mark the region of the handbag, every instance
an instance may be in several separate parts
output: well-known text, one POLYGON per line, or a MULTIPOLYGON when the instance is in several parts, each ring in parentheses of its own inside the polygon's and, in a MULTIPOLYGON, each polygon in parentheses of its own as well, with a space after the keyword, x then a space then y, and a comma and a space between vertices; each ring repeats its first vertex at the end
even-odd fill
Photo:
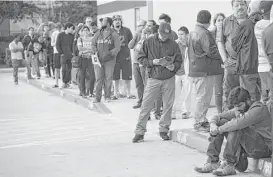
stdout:
POLYGON ((75 54, 72 58, 71 63, 72 63, 72 67, 75 68, 80 68, 80 63, 81 57, 79 56, 75 56, 75 54))

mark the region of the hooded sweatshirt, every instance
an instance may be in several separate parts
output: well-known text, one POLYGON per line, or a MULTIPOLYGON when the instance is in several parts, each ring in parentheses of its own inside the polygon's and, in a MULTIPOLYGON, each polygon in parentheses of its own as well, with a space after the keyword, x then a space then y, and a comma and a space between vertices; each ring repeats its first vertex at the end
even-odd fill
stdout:
POLYGON ((96 32, 96 33, 92 39, 91 41, 92 45, 91 47, 92 49, 93 54, 94 53, 98 52, 98 57, 101 63, 107 62, 113 60, 115 60, 118 53, 120 51, 121 45, 120 39, 118 34, 114 29, 108 28, 110 29, 102 29, 96 32))

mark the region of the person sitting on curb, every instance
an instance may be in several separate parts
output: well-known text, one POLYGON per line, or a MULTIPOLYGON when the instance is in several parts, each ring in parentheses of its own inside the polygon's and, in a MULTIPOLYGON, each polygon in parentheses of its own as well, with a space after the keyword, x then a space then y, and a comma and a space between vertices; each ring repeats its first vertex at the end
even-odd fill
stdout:
POLYGON ((238 86, 231 90, 228 99, 230 105, 235 107, 234 108, 226 112, 218 114, 211 119, 210 124, 210 133, 211 137, 209 138, 210 142, 207 151, 208 161, 203 167, 196 167, 195 170, 201 173, 213 173, 214 175, 221 176, 235 175, 236 173, 235 169, 243 173, 247 169, 248 163, 247 157, 255 158, 257 159, 270 157, 272 153, 272 143, 271 130, 272 120, 267 106, 263 104, 259 101, 253 102, 249 93, 246 89, 238 86), (219 161, 219 157, 224 138, 225 136, 227 140, 223 154, 224 160, 220 165, 219 161))

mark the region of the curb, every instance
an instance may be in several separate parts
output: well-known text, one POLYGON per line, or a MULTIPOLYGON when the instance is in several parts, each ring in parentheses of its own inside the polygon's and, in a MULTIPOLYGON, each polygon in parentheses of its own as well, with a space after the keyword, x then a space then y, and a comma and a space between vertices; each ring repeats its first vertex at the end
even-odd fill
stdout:
MULTIPOLYGON (((8 73, 13 73, 13 68, 4 68, 0 69, 0 71, 1 75, 3 72, 3 74, 8 73)), ((27 69, 23 68, 18 68, 18 73, 21 73, 25 71, 27 69)), ((19 76, 18 75, 18 77, 19 77, 19 76)))
POLYGON ((57 88, 52 88, 52 86, 48 84, 40 83, 34 80, 28 80, 25 78, 21 76, 18 76, 18 79, 23 82, 50 93, 60 97, 71 102, 73 102, 78 105, 85 107, 83 108, 87 108, 90 110, 103 114, 109 114, 113 113, 111 111, 105 104, 101 103, 97 103, 93 104, 92 100, 88 99, 83 99, 85 98, 80 97, 76 94, 72 93, 67 90, 65 90, 57 88))
MULTIPOLYGON (((177 142, 184 145, 197 150, 203 153, 206 153, 208 145, 209 145, 209 140, 208 142, 209 135, 204 133, 198 133, 196 132, 192 129, 183 129, 181 130, 174 130, 170 131, 170 136, 172 141, 177 142)), ((265 177, 271 177, 271 171, 272 167, 271 162, 271 158, 258 159, 248 158, 249 165, 248 166, 248 170, 252 171, 256 173, 265 177)), ((226 145, 224 141, 223 146, 226 145)), ((219 156, 222 156, 222 152, 221 155, 219 156)))

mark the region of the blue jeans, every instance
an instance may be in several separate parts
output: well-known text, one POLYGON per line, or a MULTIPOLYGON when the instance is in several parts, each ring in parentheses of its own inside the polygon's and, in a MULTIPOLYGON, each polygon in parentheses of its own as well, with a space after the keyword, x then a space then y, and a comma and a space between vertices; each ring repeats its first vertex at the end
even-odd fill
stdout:
MULTIPOLYGON (((227 142, 225 147, 223 156, 225 160, 229 163, 234 164, 239 160, 238 156, 239 152, 243 149, 246 153, 248 157, 259 159, 260 158, 266 158, 271 156, 272 152, 272 150, 265 144, 267 143, 268 144, 263 137, 252 129, 248 127, 245 128, 240 130, 239 130, 231 132, 227 132, 222 134, 219 134, 215 137, 211 137, 210 139, 210 143, 207 150, 208 162, 218 162, 219 160, 219 156, 221 152, 221 149, 223 142, 225 136, 227 138, 227 142)), ((220 126, 224 124, 229 121, 222 119, 219 124, 218 126, 220 126)))
POLYGON ((115 60, 113 60, 109 61, 104 63, 103 62, 101 67, 97 65, 94 65, 95 75, 96 79, 95 88, 95 93, 96 101, 100 102, 101 100, 102 94, 102 90, 103 84, 105 87, 105 98, 106 98, 110 99, 111 95, 111 91, 113 78, 114 67, 116 62, 115 60))

